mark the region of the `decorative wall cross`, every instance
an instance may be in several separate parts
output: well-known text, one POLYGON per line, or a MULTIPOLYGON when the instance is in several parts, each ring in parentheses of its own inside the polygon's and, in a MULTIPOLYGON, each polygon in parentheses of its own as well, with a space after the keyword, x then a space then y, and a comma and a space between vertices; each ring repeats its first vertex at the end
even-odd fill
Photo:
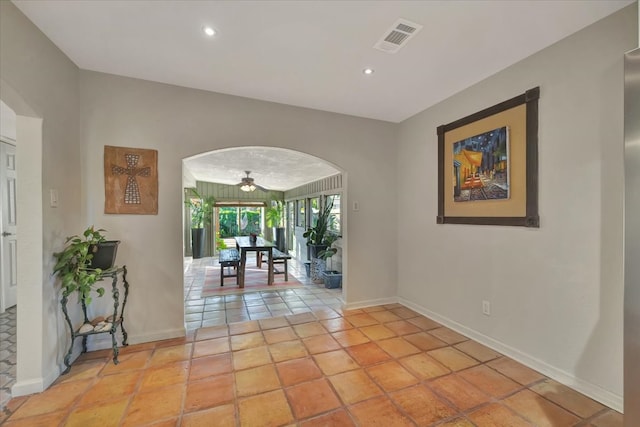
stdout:
POLYGON ((105 146, 104 157, 105 192, 105 213, 126 214, 157 214, 158 206, 158 190, 157 151, 153 150, 122 147, 105 146), (121 162, 124 158, 126 165, 121 162))
POLYGON ((128 175, 124 196, 124 204, 141 204, 141 198, 138 184, 136 180, 136 176, 149 177, 150 173, 150 167, 138 168, 136 167, 138 163, 140 156, 135 154, 127 153, 125 155, 127 166, 126 168, 112 164, 112 172, 117 175, 128 175))

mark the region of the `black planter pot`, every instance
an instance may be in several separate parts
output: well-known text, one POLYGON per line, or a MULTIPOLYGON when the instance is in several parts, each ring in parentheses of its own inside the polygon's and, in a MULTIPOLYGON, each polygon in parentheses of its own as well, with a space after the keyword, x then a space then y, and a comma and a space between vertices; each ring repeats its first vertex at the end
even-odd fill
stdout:
POLYGON ((328 248, 328 245, 309 245, 310 253, 310 257, 311 259, 316 258, 318 258, 318 254, 328 248))
POLYGON ((114 266, 118 247, 120 241, 115 240, 113 241, 106 241, 102 242, 97 245, 92 245, 89 251, 93 252, 93 257, 91 260, 90 269, 97 269, 106 270, 114 266))
POLYGON ((277 249, 282 252, 285 252, 285 228, 281 227, 275 227, 273 228, 274 234, 274 238, 277 249))
POLYGON ((191 229, 192 239, 192 257, 195 259, 202 258, 204 253, 205 237, 205 228, 197 228, 191 229))

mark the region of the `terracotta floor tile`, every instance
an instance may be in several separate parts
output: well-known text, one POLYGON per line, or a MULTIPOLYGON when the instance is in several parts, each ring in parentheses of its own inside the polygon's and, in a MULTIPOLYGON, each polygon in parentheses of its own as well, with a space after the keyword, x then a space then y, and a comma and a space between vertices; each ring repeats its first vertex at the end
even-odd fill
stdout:
POLYGON ((306 348, 300 339, 295 341, 288 341, 274 344, 269 346, 269 350, 272 358, 275 362, 279 362, 292 359, 304 357, 308 355, 306 348))
POLYGON ((300 423, 300 427, 355 427, 355 425, 348 413, 345 410, 341 409, 340 410, 334 411, 327 414, 304 421, 300 423))
POLYGON ((410 323, 405 320, 400 320, 392 322, 386 323, 384 326, 391 330, 397 335, 406 335, 421 332, 420 328, 410 323))
POLYGON ((105 365, 104 360, 91 360, 81 363, 74 363, 68 373, 59 377, 54 383, 55 385, 83 379, 95 378, 105 365))
POLYGON ((489 402, 490 397, 477 388, 456 375, 452 374, 437 379, 429 383, 429 387, 455 405, 460 411, 466 411, 470 409, 489 402))
POLYGON ((471 340, 469 340, 455 345, 454 347, 481 362, 485 362, 501 357, 501 354, 483 345, 471 340))
MULTIPOLYGON (((182 344, 180 345, 162 348, 157 348, 154 352, 149 361, 149 367, 159 366, 178 361, 188 360, 191 356, 193 344, 182 344)), ((202 342, 197 343, 201 344, 202 342)))
POLYGON ((359 365, 349 356, 345 350, 338 350, 330 352, 314 355, 313 357, 318 366, 325 375, 332 375, 351 370, 358 369, 359 365))
POLYGON ((609 410, 602 415, 601 415, 593 419, 591 422, 595 427, 623 427, 623 415, 613 410, 609 410))
POLYGON ((237 395, 239 397, 244 397, 265 392, 274 390, 280 388, 280 381, 275 368, 275 366, 271 364, 240 371, 235 373, 235 379, 237 395))
MULTIPOLYGON (((250 348, 262 346, 265 344, 265 340, 261 331, 237 335, 231 335, 231 347, 232 351, 244 350, 250 348)), ((257 320, 256 323, 257 326, 257 320)))
POLYGON ((333 319, 319 321, 327 331, 332 332, 345 331, 343 330, 353 329, 354 327, 349 321, 343 318, 337 318, 333 319))
POLYGON ((9 420, 1 425, 5 427, 44 427, 59 426, 63 420, 67 417, 67 410, 63 411, 59 411, 30 417, 27 418, 15 419, 15 417, 10 417, 9 420))
POLYGON ((429 329, 429 333, 434 336, 450 345, 462 342, 468 340, 468 338, 450 329, 445 327, 444 327, 434 329, 430 330, 429 329))
POLYGON ((224 337, 229 335, 228 327, 225 323, 225 325, 206 327, 198 329, 196 332, 195 340, 197 341, 210 339, 224 337))
POLYGON ((79 402, 80 407, 92 404, 99 404, 102 402, 112 400, 120 397, 132 395, 135 391, 139 381, 143 375, 143 371, 129 371, 121 374, 117 374, 100 377, 96 383, 83 394, 79 402))
POLYGON ((346 347, 365 343, 371 340, 363 334, 357 329, 351 329, 349 330, 335 332, 331 334, 343 347, 346 347))
POLYGON ((233 401, 234 397, 234 378, 233 374, 224 374, 222 375, 188 383, 186 390, 186 395, 184 405, 184 413, 193 412, 227 403, 233 401))
POLYGON ((522 387, 515 382, 490 368, 484 365, 474 367, 459 373, 464 379, 491 396, 498 398, 513 393, 522 387))
POLYGON ((366 313, 360 313, 362 314, 349 315, 345 317, 350 323, 356 327, 362 327, 372 325, 379 324, 378 320, 377 320, 370 315, 366 313))
POLYGON ((370 367, 366 369, 367 373, 373 378, 373 380, 387 392, 394 391, 413 385, 420 381, 410 373, 396 361, 389 362, 370 367))
POLYGON ((153 388, 162 387, 175 384, 185 383, 189 374, 190 361, 182 361, 168 364, 155 368, 151 368, 146 370, 143 375, 139 390, 141 392, 148 391, 153 388))
POLYGON ((284 386, 286 387, 321 377, 322 373, 312 358, 308 357, 306 358, 298 359, 277 363, 276 368, 284 386))
POLYGON ((425 332, 419 332, 419 333, 407 335, 403 336, 402 338, 417 347, 423 351, 427 351, 447 346, 447 343, 425 332))
POLYGON ((323 378, 294 386, 287 389, 286 393, 295 417, 301 419, 311 417, 340 407, 341 403, 330 386, 327 380, 323 378))
POLYGON ((380 340, 394 337, 397 335, 392 330, 382 325, 373 325, 359 328, 361 332, 365 334, 369 338, 372 340, 380 340))
POLYGON ((212 427, 212 420, 215 420, 215 427, 236 427, 236 421, 235 406, 232 404, 228 404, 213 408, 184 415, 182 419, 181 427, 212 427))
POLYGON ((280 328, 272 329, 263 331, 263 334, 267 343, 270 344, 298 339, 298 337, 295 333, 292 327, 288 326, 280 328))
POLYGON ((123 426, 138 426, 180 414, 181 407, 184 393, 184 385, 180 384, 151 390, 150 392, 136 394, 133 398, 127 410, 123 419, 123 426))
POLYGON ((284 392, 280 390, 270 392, 261 394, 240 400, 238 404, 240 423, 243 426, 281 426, 294 421, 292 413, 284 392))
POLYGON ((346 348, 346 350, 356 362, 362 366, 367 366, 391 359, 391 356, 381 349, 378 345, 373 342, 363 344, 349 347, 346 348))
POLYGON ((233 352, 233 366, 235 370, 245 369, 259 366, 273 362, 272 361, 268 348, 269 347, 263 346, 235 352, 233 352))
POLYGON ((350 309, 348 310, 342 310, 342 315, 345 317, 354 315, 358 314, 362 314, 366 312, 362 309, 350 309))
POLYGON ((413 354, 421 352, 421 350, 412 344, 408 342, 402 338, 398 337, 380 341, 377 341, 377 344, 390 355, 395 358, 399 358, 413 354))
POLYGON ((297 335, 301 338, 305 338, 318 335, 327 334, 327 330, 318 322, 309 322, 311 323, 306 323, 298 325, 294 325, 293 327, 297 335))
POLYGON ((347 408, 361 426, 379 426, 390 427, 413 426, 415 425, 406 415, 402 414, 394 404, 386 397, 380 397, 369 400, 354 405, 347 408))
POLYGON ((266 319, 262 319, 258 321, 262 330, 274 329, 278 328, 287 327, 289 326, 289 324, 285 317, 281 316, 281 317, 270 318, 266 319))
POLYGON ((119 357, 123 355, 146 350, 152 350, 156 348, 157 342, 148 342, 146 343, 142 343, 133 345, 129 345, 119 348, 119 357))
POLYGON ((381 310, 383 311, 369 312, 368 314, 375 319, 380 323, 384 323, 398 321, 403 319, 399 316, 390 311, 386 310, 381 310))
POLYGON ((384 311, 388 311, 388 309, 383 306, 372 306, 368 307, 365 307, 361 309, 363 312, 368 313, 379 312, 384 311))
POLYGON ((314 354, 326 352, 336 350, 341 348, 340 344, 329 334, 325 334, 307 338, 302 340, 310 354, 314 354))
POLYGON ((219 354, 231 351, 231 349, 228 337, 220 337, 222 338, 217 338, 195 342, 194 346, 193 355, 194 358, 219 354))
POLYGON ((401 308, 396 308, 390 309, 391 312, 404 319, 412 318, 414 317, 421 316, 416 312, 406 307, 399 307, 401 308))
POLYGON ((65 422, 65 427, 116 427, 120 425, 120 421, 129 403, 130 397, 114 401, 106 402, 99 405, 92 405, 80 407, 74 410, 65 422))
POLYGON ((441 424, 440 423, 438 427, 476 427, 470 421, 464 418, 457 418, 450 421, 441 424))
POLYGON ((9 419, 13 421, 19 419, 58 411, 67 409, 84 393, 85 393, 94 381, 93 379, 85 379, 57 385, 50 388, 48 392, 31 395, 25 403, 24 402, 9 419))
POLYGON ((232 361, 232 356, 229 352, 224 354, 216 355, 198 358, 192 360, 189 376, 189 381, 199 380, 204 378, 232 372, 233 368, 232 361))
POLYGON ((531 424, 507 408, 497 403, 494 403, 477 410, 468 415, 468 418, 478 426, 507 427, 531 427, 531 424))
POLYGON ((400 363, 412 373, 422 380, 433 378, 444 375, 449 374, 451 371, 434 359, 425 353, 421 353, 410 356, 400 359, 400 363))
POLYGON ((422 329, 424 331, 426 331, 441 327, 442 325, 430 319, 423 316, 408 318, 407 321, 422 329))
POLYGON ((502 357, 488 363, 489 366, 506 376, 523 385, 527 385, 545 378, 543 375, 507 357, 502 357))
POLYGON ((429 355, 453 371, 465 369, 478 364, 476 360, 468 356, 462 352, 452 347, 446 347, 427 352, 429 355))
POLYGON ((322 308, 314 309, 312 312, 317 319, 320 320, 325 320, 329 319, 340 318, 341 316, 336 311, 332 309, 327 307, 328 308, 322 308))
POLYGON ((237 323, 233 323, 229 324, 229 335, 236 335, 245 334, 253 332, 256 332, 260 330, 260 326, 259 321, 255 320, 253 321, 246 321, 237 323))
POLYGON ((354 371, 344 372, 328 378, 341 398, 343 402, 349 405, 381 395, 383 392, 368 376, 362 369, 354 371))
POLYGON ((555 427, 572 426, 578 422, 579 418, 537 394, 529 390, 524 390, 503 400, 502 403, 509 407, 524 418, 541 427, 555 427))
POLYGON ((436 422, 454 415, 455 411, 451 408, 430 390, 421 384, 416 386, 398 391, 390 394, 391 399, 420 426, 429 425, 436 422))
POLYGON ((530 387, 530 389, 567 410, 583 418, 589 418, 606 407, 584 395, 552 380, 548 379, 530 387))
POLYGON ((102 375, 106 375, 144 369, 147 365, 150 358, 154 350, 145 350, 147 351, 136 352, 119 357, 119 364, 115 365, 112 363, 107 363, 101 372, 102 375))
POLYGON ((294 325, 311 322, 315 322, 317 320, 313 314, 309 312, 304 312, 306 313, 302 313, 290 315, 285 316, 290 325, 294 325))

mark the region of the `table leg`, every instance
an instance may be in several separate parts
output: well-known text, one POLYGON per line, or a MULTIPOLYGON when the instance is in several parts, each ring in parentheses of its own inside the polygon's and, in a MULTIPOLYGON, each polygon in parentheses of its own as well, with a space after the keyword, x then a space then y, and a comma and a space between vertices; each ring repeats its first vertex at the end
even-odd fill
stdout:
POLYGON ((246 263, 246 254, 247 250, 241 249, 240 252, 240 265, 237 273, 237 277, 239 288, 244 288, 245 269, 246 263))
POLYGON ((274 277, 274 271, 273 256, 272 249, 273 248, 269 247, 268 252, 268 284, 269 286, 273 285, 274 277))

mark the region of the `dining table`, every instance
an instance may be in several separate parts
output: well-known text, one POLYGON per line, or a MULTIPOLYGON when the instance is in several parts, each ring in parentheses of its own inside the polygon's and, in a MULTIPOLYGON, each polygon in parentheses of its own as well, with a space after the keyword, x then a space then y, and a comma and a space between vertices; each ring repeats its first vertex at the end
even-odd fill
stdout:
POLYGON ((236 247, 240 254, 240 263, 238 273, 238 284, 240 288, 244 288, 245 274, 245 270, 248 252, 252 251, 256 252, 256 266, 261 267, 260 258, 258 255, 259 252, 268 252, 268 268, 267 285, 272 286, 274 279, 274 271, 272 251, 275 246, 274 243, 257 236, 256 235, 255 239, 250 236, 236 236, 234 239, 236 243, 236 247))

